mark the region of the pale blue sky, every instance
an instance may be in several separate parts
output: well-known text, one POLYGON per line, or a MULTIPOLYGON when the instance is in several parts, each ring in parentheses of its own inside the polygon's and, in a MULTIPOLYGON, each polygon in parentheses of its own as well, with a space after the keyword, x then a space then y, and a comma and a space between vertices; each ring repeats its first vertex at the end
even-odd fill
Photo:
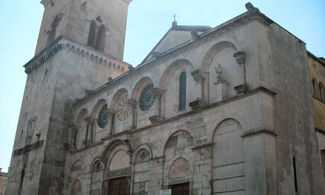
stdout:
MULTIPOLYGON (((41 20, 43 11, 43 8, 39 1, 23 0, 0 0, 0 64, 2 73, 0 77, 0 165, 6 172, 9 165, 15 133, 26 79, 26 75, 22 66, 33 57, 41 20)), ((246 0, 137 0, 133 0, 129 8, 127 32, 124 60, 134 66, 141 62, 148 53, 172 25, 173 15, 177 14, 177 21, 179 25, 206 25, 214 27, 246 11, 245 6, 246 0)), ((263 13, 295 35, 307 44, 307 49, 317 56, 325 56, 325 0, 252 0, 251 2, 263 13)))

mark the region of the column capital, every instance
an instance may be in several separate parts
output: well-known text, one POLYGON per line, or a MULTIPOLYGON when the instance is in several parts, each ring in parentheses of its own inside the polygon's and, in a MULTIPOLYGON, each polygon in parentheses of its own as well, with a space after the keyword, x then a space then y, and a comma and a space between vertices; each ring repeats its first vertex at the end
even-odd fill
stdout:
POLYGON ((106 111, 106 113, 108 117, 112 116, 115 112, 116 111, 110 108, 109 107, 106 111))
POLYGON ((89 124, 94 124, 95 120, 93 117, 86 117, 84 120, 89 124))
POLYGON ((239 51, 235 53, 234 52, 233 56, 236 60, 239 65, 244 65, 245 63, 246 57, 246 53, 242 51, 239 51))
POLYGON ((156 98, 158 98, 162 96, 165 91, 166 90, 163 90, 159 88, 154 88, 152 92, 153 92, 153 96, 156 98))
POLYGON ((127 103, 130 108, 135 108, 137 104, 137 101, 135 99, 131 98, 127 100, 127 103))
POLYGON ((192 74, 193 78, 196 82, 203 81, 205 78, 204 72, 203 74, 202 71, 199 69, 198 69, 196 70, 192 72, 191 71, 191 76, 192 74))

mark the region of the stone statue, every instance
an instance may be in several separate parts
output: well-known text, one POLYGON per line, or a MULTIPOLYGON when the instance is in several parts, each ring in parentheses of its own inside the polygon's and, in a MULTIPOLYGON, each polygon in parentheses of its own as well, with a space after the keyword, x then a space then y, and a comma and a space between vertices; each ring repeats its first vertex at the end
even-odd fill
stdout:
POLYGON ((224 80, 223 71, 223 66, 222 68, 221 64, 217 64, 219 65, 216 67, 215 66, 215 71, 217 75, 217 81, 219 82, 224 80))

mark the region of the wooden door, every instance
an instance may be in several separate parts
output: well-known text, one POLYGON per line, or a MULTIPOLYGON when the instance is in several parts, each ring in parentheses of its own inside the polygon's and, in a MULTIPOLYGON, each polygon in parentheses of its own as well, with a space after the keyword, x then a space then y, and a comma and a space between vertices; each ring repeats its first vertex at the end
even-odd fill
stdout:
POLYGON ((185 183, 183 184, 172 185, 171 187, 172 191, 172 195, 189 195, 189 183, 185 183))
POLYGON ((111 195, 130 195, 130 187, 128 179, 125 177, 121 178, 113 179, 109 181, 108 194, 111 195))

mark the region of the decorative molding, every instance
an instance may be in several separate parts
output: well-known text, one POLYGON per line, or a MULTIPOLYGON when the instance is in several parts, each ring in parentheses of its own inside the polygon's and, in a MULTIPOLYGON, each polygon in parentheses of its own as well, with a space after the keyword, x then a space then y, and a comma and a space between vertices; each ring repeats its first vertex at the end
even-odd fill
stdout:
POLYGON ((235 53, 234 52, 233 56, 236 60, 236 62, 240 65, 244 65, 246 60, 246 53, 242 51, 239 51, 235 53))
POLYGON ((247 91, 247 86, 244 84, 240 84, 242 85, 238 85, 234 87, 234 91, 235 90, 237 95, 242 95, 246 93, 247 91))
POLYGON ((318 132, 325 134, 325 128, 320 126, 315 125, 315 130, 318 132))
POLYGON ((46 62, 63 48, 61 44, 58 43, 58 41, 54 41, 54 42, 43 50, 31 60, 25 65, 24 64, 25 72, 25 73, 29 74, 31 73, 42 65, 46 62))
POLYGON ((276 137, 277 135, 273 130, 263 129, 261 130, 250 130, 244 133, 241 137, 248 137, 257 135, 262 134, 266 134, 276 137))
POLYGON ((155 125, 156 124, 158 124, 164 121, 165 119, 166 121, 165 117, 158 115, 154 115, 156 116, 149 117, 150 122, 155 125))
POLYGON ((88 59, 98 64, 103 64, 121 73, 121 74, 126 72, 130 69, 130 64, 118 60, 99 51, 97 51, 82 44, 75 41, 64 36, 60 36, 51 44, 44 49, 32 59, 25 65, 24 65, 26 74, 30 74, 31 73, 46 62, 57 53, 62 49, 65 49, 74 53, 80 56, 88 59))
POLYGON ((14 151, 14 157, 24 154, 37 149, 42 147, 44 144, 44 140, 40 140, 42 141, 39 141, 29 145, 27 145, 24 147, 20 149, 14 151))
POLYGON ((53 0, 42 0, 41 3, 45 8, 48 4, 52 3, 51 4, 53 7, 54 5, 54 4, 53 0))
POLYGON ((209 148, 213 146, 213 144, 211 143, 207 143, 209 144, 205 144, 197 146, 190 148, 193 150, 198 150, 206 148, 209 148))
POLYGON ((203 74, 200 69, 198 69, 192 72, 191 71, 191 75, 193 76, 193 78, 196 82, 203 81, 205 78, 203 74))
POLYGON ((189 105, 191 108, 191 109, 197 111, 195 110, 199 110, 207 106, 206 102, 202 101, 204 100, 198 99, 197 100, 190 102, 189 105))

